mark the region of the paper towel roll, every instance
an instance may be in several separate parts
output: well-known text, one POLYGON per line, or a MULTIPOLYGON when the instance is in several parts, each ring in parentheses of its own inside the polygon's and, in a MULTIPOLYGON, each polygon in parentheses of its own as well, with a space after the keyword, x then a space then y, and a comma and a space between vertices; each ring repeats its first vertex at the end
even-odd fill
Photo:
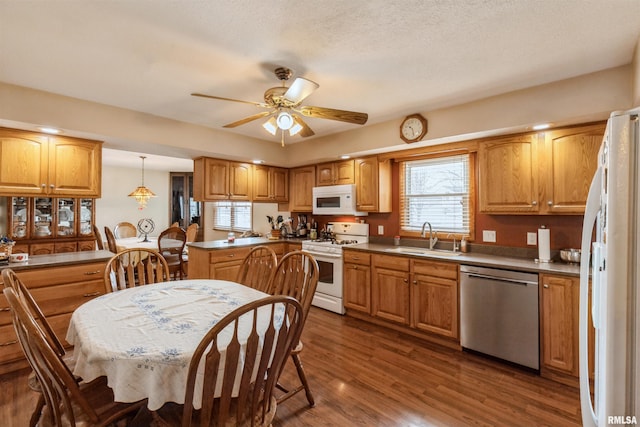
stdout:
POLYGON ((548 229, 542 228, 538 230, 538 249, 539 253, 538 258, 540 262, 546 262, 550 261, 550 230, 548 229))

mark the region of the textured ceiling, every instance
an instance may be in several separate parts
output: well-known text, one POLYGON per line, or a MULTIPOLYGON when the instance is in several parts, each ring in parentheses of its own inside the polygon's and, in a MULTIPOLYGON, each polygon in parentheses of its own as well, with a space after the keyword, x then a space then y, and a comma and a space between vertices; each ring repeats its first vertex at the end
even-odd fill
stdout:
MULTIPOLYGON (((303 104, 369 113, 368 125, 394 119, 418 111, 427 111, 630 63, 640 32, 640 0, 425 0, 275 1, 253 0, 215 1, 166 0, 80 1, 50 0, 14 1, 0 0, 0 81, 215 128, 261 111, 252 105, 191 97, 192 91, 261 103, 265 89, 280 85, 272 70, 277 66, 285 66, 321 85, 303 104)), ((349 130, 359 126, 328 120, 310 118, 306 121, 318 136, 349 130)), ((262 119, 228 131, 257 138, 275 140, 261 128, 262 119)))

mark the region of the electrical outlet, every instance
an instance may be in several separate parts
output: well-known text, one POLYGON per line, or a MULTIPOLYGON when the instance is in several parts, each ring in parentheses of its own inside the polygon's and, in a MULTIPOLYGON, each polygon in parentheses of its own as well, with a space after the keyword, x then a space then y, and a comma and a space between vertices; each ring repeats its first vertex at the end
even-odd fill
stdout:
POLYGON ((534 247, 537 243, 537 234, 534 232, 527 232, 527 245, 534 245, 534 247))
POLYGON ((378 235, 383 235, 384 233, 384 227, 383 225, 379 225, 378 228, 378 235))
POLYGON ((492 230, 483 230, 483 242, 496 242, 496 231, 492 230))

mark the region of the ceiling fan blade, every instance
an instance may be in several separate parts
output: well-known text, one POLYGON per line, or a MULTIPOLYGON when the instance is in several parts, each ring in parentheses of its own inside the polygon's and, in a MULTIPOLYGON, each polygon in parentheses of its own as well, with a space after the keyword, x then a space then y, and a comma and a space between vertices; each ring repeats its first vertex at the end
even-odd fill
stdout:
POLYGON ((315 135, 315 134, 311 128, 302 120, 302 118, 297 115, 293 115, 295 123, 299 124, 302 128, 298 133, 301 137, 307 137, 315 135))
POLYGON ((364 113, 333 109, 313 106, 302 106, 296 109, 305 116, 315 118, 319 118, 342 121, 344 122, 363 125, 368 121, 368 114, 364 113))
POLYGON ((271 115, 273 113, 270 111, 266 111, 259 113, 242 119, 235 122, 230 123, 223 126, 225 128, 233 128, 250 122, 261 118, 264 117, 271 115))
POLYGON ((284 95, 284 98, 291 102, 294 105, 299 103, 307 97, 317 89, 320 88, 318 84, 310 80, 303 78, 297 77, 288 89, 284 95))
POLYGON ((193 93, 190 95, 194 96, 220 100, 229 101, 248 104, 267 108, 272 107, 264 103, 255 102, 251 101, 246 101, 229 98, 203 94, 197 93, 193 93))

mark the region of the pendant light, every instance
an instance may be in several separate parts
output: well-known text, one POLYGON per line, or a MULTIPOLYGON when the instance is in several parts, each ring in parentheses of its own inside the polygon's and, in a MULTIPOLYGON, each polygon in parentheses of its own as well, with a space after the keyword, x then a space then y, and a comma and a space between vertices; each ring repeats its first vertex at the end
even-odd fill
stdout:
POLYGON ((149 199, 157 196, 152 191, 144 186, 144 160, 147 156, 139 156, 142 160, 142 180, 141 185, 137 187, 137 188, 127 196, 135 198, 139 205, 139 211, 145 208, 149 199))

